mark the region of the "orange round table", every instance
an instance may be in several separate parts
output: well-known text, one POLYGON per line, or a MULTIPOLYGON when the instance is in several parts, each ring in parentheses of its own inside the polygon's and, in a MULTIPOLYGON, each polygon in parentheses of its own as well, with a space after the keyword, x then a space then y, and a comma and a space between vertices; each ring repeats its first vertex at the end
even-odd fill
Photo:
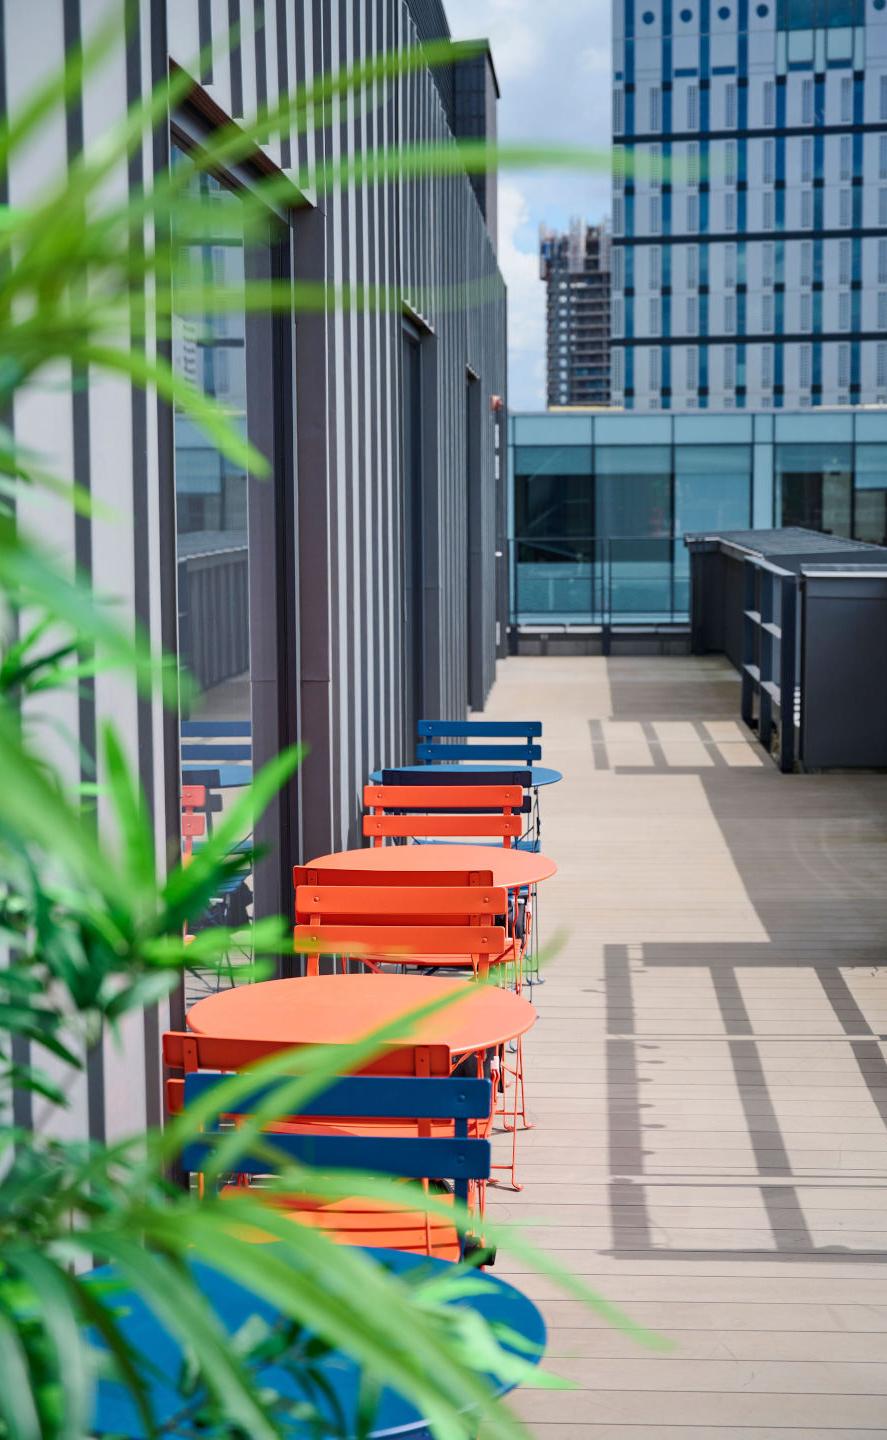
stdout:
POLYGON ((536 1020, 535 1007, 520 995, 489 985, 469 984, 445 978, 394 974, 348 974, 279 980, 238 986, 198 1001, 187 1013, 187 1026, 197 1034, 217 1039, 262 1041, 273 1045, 350 1044, 447 993, 463 992, 450 1005, 418 1021, 404 1021, 403 1032, 386 1039, 386 1048, 403 1041, 404 1045, 447 1045, 452 1055, 464 1055, 492 1049, 526 1033, 536 1020))
POLYGON ((492 885, 510 889, 522 888, 548 878, 556 873, 556 863, 544 854, 499 846, 423 843, 423 844, 371 847, 336 852, 309 860, 308 866, 353 870, 388 869, 403 872, 439 871, 449 869, 461 871, 477 870, 492 871, 492 885))

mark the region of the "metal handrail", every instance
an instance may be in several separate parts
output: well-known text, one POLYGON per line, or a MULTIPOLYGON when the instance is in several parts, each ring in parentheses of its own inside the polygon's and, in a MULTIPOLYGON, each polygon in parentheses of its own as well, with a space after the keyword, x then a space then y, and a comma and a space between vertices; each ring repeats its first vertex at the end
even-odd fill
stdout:
MULTIPOLYGON (((550 564, 557 564, 559 547, 571 546, 572 553, 562 557, 570 562, 587 568, 589 581, 589 605, 568 611, 580 623, 599 624, 605 628, 613 624, 615 615, 624 613, 614 609, 614 583, 618 584, 616 569, 622 559, 642 564, 646 563, 643 555, 619 557, 618 546, 657 546, 656 563, 662 564, 661 546, 668 546, 668 603, 648 612, 672 621, 678 612, 675 603, 676 560, 673 535, 634 535, 598 536, 586 534, 536 536, 516 535, 510 538, 512 594, 511 612, 513 621, 521 614, 518 571, 519 563, 543 563, 547 555, 550 564), (525 547, 537 552, 539 561, 517 562, 518 547, 525 547)), ((623 621, 614 623, 629 623, 633 611, 627 610, 623 621)), ((649 613, 638 609, 637 614, 649 613)))

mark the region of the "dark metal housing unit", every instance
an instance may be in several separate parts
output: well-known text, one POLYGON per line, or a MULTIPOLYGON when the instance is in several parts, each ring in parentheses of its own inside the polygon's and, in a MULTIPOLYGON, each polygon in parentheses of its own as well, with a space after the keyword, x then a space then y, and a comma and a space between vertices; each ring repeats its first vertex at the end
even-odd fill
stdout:
POLYGON ((724 652, 740 673, 742 720, 757 729, 760 741, 784 771, 801 768, 867 768, 887 766, 887 548, 799 529, 685 535, 691 559, 691 653, 724 652))

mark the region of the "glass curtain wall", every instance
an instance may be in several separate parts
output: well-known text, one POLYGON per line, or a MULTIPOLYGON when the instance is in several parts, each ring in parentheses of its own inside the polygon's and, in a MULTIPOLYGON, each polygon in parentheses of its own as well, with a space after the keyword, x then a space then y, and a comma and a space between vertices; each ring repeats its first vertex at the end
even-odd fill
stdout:
POLYGON ((402 325, 402 508, 403 560, 403 615, 404 673, 407 679, 403 711, 403 754, 409 759, 413 753, 417 723, 424 713, 424 633, 425 619, 423 577, 423 505, 425 432, 426 418, 423 405, 424 337, 416 327, 404 318, 402 325))
POLYGON ((887 444, 863 443, 856 445, 855 457, 854 538, 882 545, 887 545, 887 444))
POLYGON ((752 453, 750 445, 677 445, 674 452, 674 610, 682 614, 689 613, 689 554, 683 541, 684 534, 710 530, 744 530, 751 526, 752 453))
POLYGON ((636 417, 516 416, 513 449, 513 607, 524 623, 662 622, 686 619, 689 609, 689 557, 682 539, 686 533, 791 525, 887 546, 887 414, 823 415, 698 416, 651 422, 645 430, 636 417))
MULTIPOLYGON (((191 681, 181 694, 182 849, 185 856, 199 844, 252 777, 253 698, 250 629, 250 481, 246 472, 221 455, 206 435, 177 408, 173 416, 179 658, 191 681)), ((217 400, 243 435, 248 432, 247 315, 229 299, 244 287, 249 261, 241 225, 241 203, 236 192, 207 174, 191 178, 191 198, 200 201, 191 230, 178 226, 178 280, 227 290, 229 307, 221 314, 176 311, 173 318, 173 366, 196 389, 217 400)), ((254 913, 255 876, 252 870, 228 883, 193 930, 217 924, 247 925, 254 913)), ((217 976, 192 974, 190 985, 193 992, 219 984, 217 976)), ((182 151, 173 150, 173 164, 182 162, 182 151)))
POLYGON ((852 528, 852 486, 853 466, 852 445, 839 443, 822 444, 812 443, 777 444, 775 448, 775 486, 777 523, 783 526, 798 526, 831 534, 849 536, 852 528))
POLYGON ((671 459, 671 446, 598 446, 595 450, 595 533, 599 540, 606 571, 605 613, 614 621, 672 616, 674 609, 671 555, 673 529, 671 459))
POLYGON ((514 560, 515 602, 521 613, 543 617, 556 613, 579 618, 594 611, 598 603, 594 543, 594 511, 591 446, 523 446, 516 449, 514 503, 516 545, 514 560))

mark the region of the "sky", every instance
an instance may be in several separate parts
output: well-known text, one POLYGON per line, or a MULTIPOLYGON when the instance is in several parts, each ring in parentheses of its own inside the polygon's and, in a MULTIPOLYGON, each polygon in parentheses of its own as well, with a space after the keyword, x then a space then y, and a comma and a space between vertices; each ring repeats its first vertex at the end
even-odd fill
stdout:
MULTIPOLYGON (((489 38, 501 92, 498 112, 499 142, 581 146, 602 150, 610 144, 611 104, 610 0, 445 0, 446 11, 454 39, 489 38)), ((610 212, 610 173, 569 172, 552 168, 526 172, 504 169, 499 176, 499 263, 509 291, 509 406, 512 410, 545 408, 544 285, 539 277, 538 242, 540 224, 565 230, 572 215, 579 215, 594 224, 610 212)))

